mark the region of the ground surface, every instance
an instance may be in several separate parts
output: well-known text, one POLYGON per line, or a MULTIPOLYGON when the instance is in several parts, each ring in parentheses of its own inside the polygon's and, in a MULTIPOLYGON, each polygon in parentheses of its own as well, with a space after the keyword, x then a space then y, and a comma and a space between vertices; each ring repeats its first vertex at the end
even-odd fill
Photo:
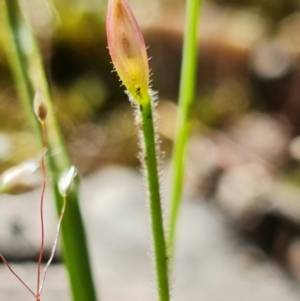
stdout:
MULTIPOLYGON (((266 260, 256 258, 249 255, 249 248, 243 243, 219 210, 211 204, 198 200, 187 200, 184 205, 181 218, 175 274, 173 284, 173 300, 208 301, 287 301, 300 300, 300 287, 275 266, 266 260)), ((150 239, 147 216, 147 208, 143 195, 143 185, 139 173, 132 170, 118 167, 109 167, 82 180, 82 201, 83 213, 86 220, 94 270, 101 300, 117 301, 146 301, 155 300, 155 291, 152 280, 150 252, 150 239)), ((27 256, 38 244, 38 218, 34 218, 34 205, 38 198, 38 192, 26 196, 22 199, 1 197, 0 202, 0 247, 6 254, 15 253, 21 258, 27 251, 27 256), (9 230, 16 221, 23 230, 17 234, 9 230)), ((43 294, 43 301, 69 301, 68 284, 64 269, 60 264, 50 267, 43 294)), ((0 265, 0 300, 21 301, 34 300, 10 273, 5 266, 0 265)), ((36 268, 35 264, 14 264, 13 266, 34 289, 35 286, 36 268)), ((53 207, 46 205, 48 220, 54 220, 53 207)), ((48 236, 52 237, 55 230, 55 222, 49 222, 47 227, 54 230, 48 231, 48 236)))

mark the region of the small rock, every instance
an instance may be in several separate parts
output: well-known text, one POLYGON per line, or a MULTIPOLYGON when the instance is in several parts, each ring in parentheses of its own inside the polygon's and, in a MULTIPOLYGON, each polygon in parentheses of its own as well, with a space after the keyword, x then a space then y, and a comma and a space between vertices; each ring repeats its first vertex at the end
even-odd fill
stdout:
POLYGON ((266 41, 261 44, 255 48, 250 59, 251 65, 253 71, 257 77, 266 80, 272 80, 285 77, 286 75, 290 73, 294 66, 294 62, 292 56, 286 50, 280 42, 276 41, 266 41))
POLYGON ((300 53, 300 40, 299 36, 300 24, 300 13, 299 11, 290 15, 283 20, 279 25, 279 32, 278 36, 280 41, 281 41, 285 48, 289 50, 289 52, 299 57, 300 53))
POLYGON ((298 237, 292 242, 288 248, 287 253, 287 263, 290 271, 300 280, 300 238, 298 237))
POLYGON ((247 224, 247 222, 251 221, 255 216, 263 214, 269 207, 267 200, 270 192, 273 188, 273 177, 266 167, 262 165, 253 163, 249 163, 230 169, 221 176, 217 189, 216 198, 218 202, 234 220, 247 224))
POLYGON ((289 148, 289 152, 292 158, 298 161, 300 161, 300 136, 298 136, 294 138, 290 143, 289 148))
POLYGON ((243 147, 248 151, 277 167, 281 166, 285 163, 288 156, 288 147, 291 136, 290 129, 283 123, 268 115, 260 113, 250 113, 240 120, 231 126, 228 132, 231 138, 242 147, 243 147))
MULTIPOLYGON (((5 195, 0 195, 0 252, 4 254, 7 258, 18 259, 32 259, 37 256, 40 245, 41 229, 39 216, 39 212, 41 189, 37 189, 34 191, 15 196, 5 195)), ((47 189, 44 201, 45 240, 45 250, 49 255, 53 244, 56 232, 56 214, 51 195, 47 189)))

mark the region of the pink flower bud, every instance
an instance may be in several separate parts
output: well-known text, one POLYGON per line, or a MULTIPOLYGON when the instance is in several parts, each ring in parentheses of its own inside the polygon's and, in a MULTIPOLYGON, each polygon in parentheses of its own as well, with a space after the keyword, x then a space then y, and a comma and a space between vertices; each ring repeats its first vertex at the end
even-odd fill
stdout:
POLYGON ((33 159, 24 162, 18 165, 7 170, 1 175, 0 180, 0 192, 10 194, 18 194, 30 191, 38 187, 41 183, 41 176, 39 168, 40 164, 38 159, 33 159))
POLYGON ((116 70, 123 83, 132 97, 139 103, 143 103, 147 98, 149 86, 149 70, 147 54, 144 40, 140 29, 128 3, 127 0, 109 0, 108 5, 106 29, 107 33, 107 38, 110 55, 116 70))

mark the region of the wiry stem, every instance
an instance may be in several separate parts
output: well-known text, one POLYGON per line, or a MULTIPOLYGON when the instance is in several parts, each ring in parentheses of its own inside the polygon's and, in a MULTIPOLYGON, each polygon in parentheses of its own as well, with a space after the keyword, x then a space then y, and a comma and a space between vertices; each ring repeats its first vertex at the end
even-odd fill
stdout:
POLYGON ((44 121, 41 121, 41 124, 43 136, 43 153, 41 161, 43 177, 43 183, 40 202, 40 212, 41 232, 41 242, 38 261, 37 282, 37 291, 38 293, 40 288, 41 274, 41 265, 44 249, 45 234, 44 225, 44 200, 46 185, 46 175, 45 160, 45 156, 47 145, 46 129, 44 121))
POLYGON ((36 295, 29 287, 17 274, 11 267, 3 255, 0 252, 0 257, 4 263, 13 275, 24 285, 27 289, 36 299, 37 296, 36 295))
POLYGON ((58 241, 60 230, 61 223, 65 212, 66 204, 66 196, 64 196, 63 204, 61 212, 57 225, 57 229, 55 238, 51 253, 50 257, 44 269, 42 279, 41 285, 39 289, 39 295, 41 294, 45 280, 47 272, 48 269, 54 257, 58 241))

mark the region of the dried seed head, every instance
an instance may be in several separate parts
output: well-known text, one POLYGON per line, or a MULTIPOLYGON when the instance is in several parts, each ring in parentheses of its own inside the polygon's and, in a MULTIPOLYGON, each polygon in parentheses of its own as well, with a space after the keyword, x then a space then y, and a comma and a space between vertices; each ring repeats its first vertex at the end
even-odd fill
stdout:
POLYGON ((40 164, 38 159, 32 159, 27 161, 26 161, 17 166, 11 168, 6 171, 1 175, 0 180, 0 192, 10 194, 18 194, 34 190, 36 188, 41 184, 42 180, 41 174, 39 168, 40 164))
POLYGON ((106 28, 109 52, 116 70, 123 83, 131 95, 137 102, 142 103, 144 102, 149 88, 149 70, 147 54, 143 36, 127 0, 109 0, 108 5, 106 28))
POLYGON ((64 171, 60 178, 58 186, 60 194, 65 197, 66 196, 69 194, 72 188, 73 180, 76 175, 77 175, 77 171, 75 167, 73 166, 71 166, 71 167, 64 171))
POLYGON ((47 103, 43 93, 41 89, 39 88, 38 87, 34 98, 34 111, 37 117, 40 121, 45 121, 45 118, 46 120, 48 110, 47 109, 47 103))

